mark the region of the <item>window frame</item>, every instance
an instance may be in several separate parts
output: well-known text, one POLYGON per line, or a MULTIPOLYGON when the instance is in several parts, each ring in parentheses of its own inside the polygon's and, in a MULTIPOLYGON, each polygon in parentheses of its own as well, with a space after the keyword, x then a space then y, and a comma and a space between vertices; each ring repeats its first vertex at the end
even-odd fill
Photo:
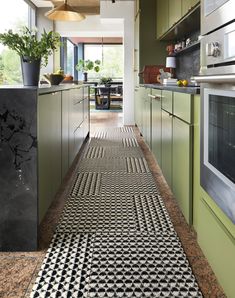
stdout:
MULTIPOLYGON (((112 45, 116 46, 114 45, 124 46, 124 44, 122 43, 98 43, 90 42, 92 43, 87 42, 85 43, 83 43, 83 59, 85 59, 85 49, 86 45, 97 45, 104 46, 109 45, 107 46, 111 45, 112 47, 112 45)), ((113 78, 115 80, 119 80, 124 78, 122 77, 117 77, 113 78)), ((99 77, 95 78, 93 78, 94 80, 99 79, 99 77)), ((124 77, 124 72, 123 75, 124 77)), ((102 61, 101 62, 102 64, 102 61)))

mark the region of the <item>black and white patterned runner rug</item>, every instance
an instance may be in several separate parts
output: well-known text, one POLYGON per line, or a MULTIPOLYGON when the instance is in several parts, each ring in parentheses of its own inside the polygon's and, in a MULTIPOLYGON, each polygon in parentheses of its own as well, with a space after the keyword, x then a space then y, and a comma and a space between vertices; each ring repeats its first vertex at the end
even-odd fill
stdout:
POLYGON ((53 238, 30 296, 32 298, 81 297, 88 298, 97 297, 112 298, 157 297, 202 297, 202 296, 178 237, 175 231, 148 166, 131 127, 121 127, 97 132, 91 140, 82 155, 69 196, 53 238))

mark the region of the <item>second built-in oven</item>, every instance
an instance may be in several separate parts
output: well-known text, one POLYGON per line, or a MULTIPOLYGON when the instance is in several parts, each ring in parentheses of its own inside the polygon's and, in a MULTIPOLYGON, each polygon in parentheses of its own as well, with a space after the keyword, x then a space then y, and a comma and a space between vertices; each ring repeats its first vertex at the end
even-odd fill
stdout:
POLYGON ((202 37, 201 44, 201 69, 200 76, 195 78, 201 85, 201 158, 201 172, 200 176, 201 180, 201 185, 233 222, 235 224, 235 22, 202 37))
POLYGON ((202 0, 201 3, 201 34, 204 35, 217 29, 232 21, 233 21, 234 17, 235 5, 235 1, 233 0, 202 0))

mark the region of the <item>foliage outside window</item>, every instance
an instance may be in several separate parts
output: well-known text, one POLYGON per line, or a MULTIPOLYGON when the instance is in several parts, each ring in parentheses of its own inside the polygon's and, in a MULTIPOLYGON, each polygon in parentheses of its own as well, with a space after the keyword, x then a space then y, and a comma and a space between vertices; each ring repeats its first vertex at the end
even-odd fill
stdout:
MULTIPOLYGON (((0 33, 4 33, 10 29, 14 31, 18 30, 24 26, 30 27, 32 24, 32 17, 35 12, 24 0, 8 0, 1 3, 0 18, 0 33), (12 12, 10 17, 9 12, 12 12), (16 9, 12 9, 13 6, 16 9)), ((22 84, 22 79, 20 62, 20 58, 16 52, 9 49, 0 44, 0 84, 22 84)))
POLYGON ((100 60, 101 62, 100 70, 98 73, 94 71, 90 71, 89 74, 89 79, 95 79, 103 77, 110 77, 114 79, 122 79, 123 77, 124 70, 123 55, 123 45, 112 44, 85 44, 84 49, 84 59, 87 60, 93 60, 91 61, 100 60))
POLYGON ((66 73, 71 74, 73 77, 74 75, 74 45, 68 38, 67 41, 67 51, 66 68, 66 73))

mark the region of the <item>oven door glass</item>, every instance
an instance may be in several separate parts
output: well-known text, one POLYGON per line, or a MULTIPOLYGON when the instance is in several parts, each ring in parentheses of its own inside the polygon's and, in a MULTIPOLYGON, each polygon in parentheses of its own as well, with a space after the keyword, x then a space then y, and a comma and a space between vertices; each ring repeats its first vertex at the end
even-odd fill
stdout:
POLYGON ((235 91, 208 90, 207 88, 205 97, 206 101, 205 104, 206 109, 205 118, 204 143, 205 161, 210 168, 222 179, 229 184, 235 184, 235 91))

